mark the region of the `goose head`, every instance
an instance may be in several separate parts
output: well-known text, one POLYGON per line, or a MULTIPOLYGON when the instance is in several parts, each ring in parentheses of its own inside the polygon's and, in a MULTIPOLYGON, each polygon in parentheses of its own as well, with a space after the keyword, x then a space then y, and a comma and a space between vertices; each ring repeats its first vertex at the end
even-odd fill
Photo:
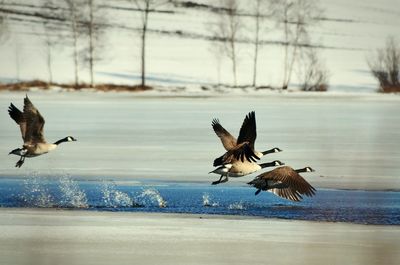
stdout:
POLYGON ((286 164, 284 163, 279 160, 276 160, 272 162, 276 165, 274 166, 281 166, 286 164))
POLYGON ((20 156, 24 156, 27 152, 27 150, 26 149, 18 148, 13 150, 9 153, 9 155, 12 154, 20 156))
POLYGON ((312 172, 316 171, 312 168, 308 166, 306 167, 301 169, 295 170, 299 173, 304 172, 312 172))
POLYGON ((71 136, 68 136, 66 137, 67 141, 71 142, 72 141, 77 141, 77 139, 71 136))

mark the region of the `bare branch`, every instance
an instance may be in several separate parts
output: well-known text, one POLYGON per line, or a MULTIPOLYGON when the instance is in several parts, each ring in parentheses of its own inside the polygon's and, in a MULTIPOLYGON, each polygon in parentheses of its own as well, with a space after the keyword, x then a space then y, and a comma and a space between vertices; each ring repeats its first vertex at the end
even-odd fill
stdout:
POLYGON ((386 39, 386 44, 384 48, 377 49, 376 51, 367 58, 367 62, 371 71, 372 75, 379 81, 380 87, 381 92, 389 92, 400 91, 400 47, 397 43, 394 37, 390 36, 386 39))

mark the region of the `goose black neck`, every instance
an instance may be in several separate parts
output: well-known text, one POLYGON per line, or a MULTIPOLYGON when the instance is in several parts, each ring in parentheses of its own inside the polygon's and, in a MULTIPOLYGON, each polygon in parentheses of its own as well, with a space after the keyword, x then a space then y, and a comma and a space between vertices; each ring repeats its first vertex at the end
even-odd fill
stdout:
POLYGON ((260 166, 261 168, 272 167, 276 165, 275 162, 275 161, 271 162, 265 163, 260 164, 260 166))
POLYGON ((275 148, 273 148, 262 152, 263 156, 264 155, 272 153, 275 153, 275 148))
POLYGON ((59 145, 60 143, 67 142, 68 141, 67 137, 64 138, 59 140, 55 142, 54 143, 54 144, 59 145))
POLYGON ((298 173, 300 173, 307 172, 307 168, 302 168, 300 169, 299 169, 294 170, 298 173))

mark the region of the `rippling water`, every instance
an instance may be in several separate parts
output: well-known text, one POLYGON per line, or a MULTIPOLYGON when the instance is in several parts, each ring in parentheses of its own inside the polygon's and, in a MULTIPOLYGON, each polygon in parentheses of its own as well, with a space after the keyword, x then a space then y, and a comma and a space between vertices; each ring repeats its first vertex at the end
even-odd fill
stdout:
POLYGON ((34 175, 23 179, 0 178, 0 207, 19 207, 70 208, 88 210, 113 211, 127 211, 211 214, 250 216, 304 220, 344 222, 371 224, 400 225, 400 192, 388 192, 320 189, 314 198, 305 198, 302 202, 298 203, 285 200, 267 192, 264 192, 257 196, 253 195, 256 190, 245 186, 212 186, 208 184, 188 183, 169 183, 153 185, 149 182, 145 182, 140 185, 133 181, 126 181, 122 182, 106 180, 102 181, 84 181, 76 180, 68 176, 63 176, 57 179, 34 175))

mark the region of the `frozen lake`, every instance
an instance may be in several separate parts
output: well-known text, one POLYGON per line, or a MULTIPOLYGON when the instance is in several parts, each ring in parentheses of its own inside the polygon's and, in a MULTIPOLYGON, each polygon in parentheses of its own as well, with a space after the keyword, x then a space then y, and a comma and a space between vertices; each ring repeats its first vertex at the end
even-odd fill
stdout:
MULTIPOLYGON (((0 132, 0 176, 5 177, 28 177, 32 175, 51 176, 69 175, 81 179, 100 179, 207 182, 215 181, 219 176, 206 174, 212 169, 212 160, 223 152, 223 147, 211 128, 212 118, 219 118, 223 126, 236 136, 245 115, 255 109, 258 134, 255 148, 262 150, 278 146, 283 152, 263 157, 262 162, 278 159, 295 168, 312 166, 317 172, 303 176, 317 188, 385 189, 400 189, 400 97, 391 95, 333 95, 285 94, 257 95, 161 97, 150 95, 125 94, 33 92, 29 93, 30 98, 46 119, 45 134, 47 141, 53 142, 67 135, 76 137, 78 142, 64 144, 52 153, 27 160, 21 169, 13 168, 19 157, 8 155, 9 151, 20 146, 22 142, 19 130, 6 111, 10 102, 22 109, 24 93, 1 92, 0 99, 2 128, 0 132)), ((244 183, 253 178, 255 174, 239 179, 229 181, 227 185, 244 183)))

